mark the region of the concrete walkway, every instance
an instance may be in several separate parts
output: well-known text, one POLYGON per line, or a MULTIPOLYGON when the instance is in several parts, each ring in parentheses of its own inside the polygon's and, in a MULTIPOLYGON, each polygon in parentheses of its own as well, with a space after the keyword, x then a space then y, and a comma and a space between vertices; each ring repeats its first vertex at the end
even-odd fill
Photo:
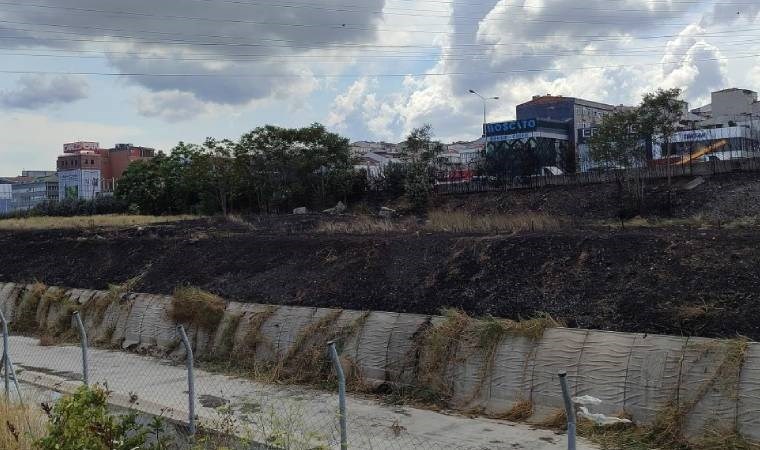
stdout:
MULTIPOLYGON (((196 370, 196 413, 200 421, 212 427, 230 430, 260 442, 278 440, 278 444, 295 450, 319 447, 338 448, 337 394, 302 387, 273 385, 196 370)), ((350 449, 504 449, 557 450, 566 448, 566 438, 549 431, 532 429, 529 425, 444 414, 416 408, 388 406, 373 400, 350 395, 348 402, 350 449)), ((90 349, 90 379, 92 383, 106 384, 116 405, 131 407, 150 414, 161 415, 179 421, 187 419, 187 383, 185 367, 161 359, 115 351, 90 349)), ((11 337, 11 354, 21 382, 68 393, 80 385, 81 355, 79 347, 41 347, 34 338, 11 337)), ((577 448, 584 450, 597 448, 582 441, 577 448)))

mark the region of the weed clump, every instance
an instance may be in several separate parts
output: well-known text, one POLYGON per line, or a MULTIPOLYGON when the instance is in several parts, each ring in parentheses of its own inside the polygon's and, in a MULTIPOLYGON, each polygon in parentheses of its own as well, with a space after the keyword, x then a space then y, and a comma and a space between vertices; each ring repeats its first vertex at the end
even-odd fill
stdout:
POLYGON ((462 233, 466 232, 485 233, 516 233, 530 231, 545 231, 558 230, 563 227, 562 221, 556 217, 543 214, 513 214, 509 215, 501 214, 480 216, 461 211, 452 211, 434 210, 429 213, 425 229, 429 231, 462 233))
POLYGON ((501 418, 508 421, 517 422, 526 420, 533 415, 533 404, 531 401, 522 399, 517 401, 509 411, 504 414, 501 418))
POLYGON ((263 324, 274 315, 277 310, 277 306, 271 305, 262 311, 254 313, 248 320, 248 330, 244 336, 240 347, 235 352, 240 355, 239 362, 240 367, 247 370, 253 370, 255 377, 261 368, 256 361, 256 354, 257 348, 260 344, 269 343, 261 331, 263 324))
POLYGON ((332 310, 323 317, 304 328, 298 335, 294 344, 280 361, 273 374, 273 379, 285 379, 295 382, 316 382, 325 380, 331 366, 326 356, 326 345, 336 334, 332 326, 342 314, 343 310, 332 310))
POLYGON ((48 289, 46 285, 40 282, 35 282, 25 290, 22 296, 15 315, 14 325, 15 331, 22 332, 33 332, 37 331, 40 325, 37 318, 37 312, 42 298, 48 289))
POLYGON ((171 317, 175 322, 195 325, 206 330, 213 330, 219 325, 223 317, 226 304, 224 300, 218 296, 195 287, 183 286, 175 289, 173 295, 171 313, 171 317))
POLYGON ((520 336, 534 340, 539 339, 547 328, 558 327, 564 325, 546 314, 530 320, 516 321, 488 317, 481 319, 472 318, 463 311, 454 309, 442 310, 443 320, 430 326, 422 335, 418 343, 420 358, 418 370, 419 385, 438 393, 443 401, 451 396, 451 388, 445 380, 446 371, 451 363, 456 361, 462 343, 469 340, 475 343, 483 358, 478 381, 473 395, 473 399, 479 395, 485 382, 491 374, 498 346, 506 336, 520 336))
POLYGON ((433 391, 439 393, 442 399, 450 397, 451 389, 445 379, 448 366, 450 362, 455 360, 456 354, 459 347, 461 338, 468 328, 472 326, 472 319, 463 311, 455 309, 444 309, 443 314, 443 320, 439 323, 431 325, 422 335, 419 343, 421 355, 418 371, 418 376, 421 386, 426 386, 433 391))

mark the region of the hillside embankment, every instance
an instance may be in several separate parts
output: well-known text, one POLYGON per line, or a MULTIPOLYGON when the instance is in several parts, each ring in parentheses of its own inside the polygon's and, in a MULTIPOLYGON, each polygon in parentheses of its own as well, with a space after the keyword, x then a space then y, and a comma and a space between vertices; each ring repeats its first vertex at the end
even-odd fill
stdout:
POLYGON ((228 299, 247 302, 433 314, 445 307, 460 308, 476 316, 489 315, 517 319, 548 313, 574 327, 622 331, 728 337, 738 334, 760 339, 760 239, 755 229, 674 229, 642 228, 622 230, 574 230, 503 235, 432 233, 388 233, 363 235, 261 232, 215 219, 119 230, 0 232, 0 281, 29 282, 37 280, 53 285, 100 289, 140 276, 135 290, 168 294, 178 285, 194 285, 228 299))
POLYGON ((424 219, 402 218, 368 227, 355 215, 336 217, 320 215, 268 217, 249 217, 244 220, 203 219, 117 228, 82 227, 77 229, 0 231, 0 282, 35 282, 100 290, 136 277, 135 291, 169 294, 179 285, 191 285, 240 302, 434 314, 446 307, 460 308, 475 316, 488 315, 516 319, 547 313, 573 327, 621 331, 734 338, 738 334, 760 340, 760 256, 760 174, 744 173, 707 178, 691 189, 682 188, 694 179, 675 179, 670 218, 661 218, 664 183, 646 185, 645 202, 649 209, 622 228, 616 218, 619 188, 615 184, 438 197, 433 200, 435 210, 465 212, 474 216, 539 217, 539 222, 515 233, 460 229, 454 232, 416 226, 424 219), (551 226, 540 225, 551 217, 551 226))

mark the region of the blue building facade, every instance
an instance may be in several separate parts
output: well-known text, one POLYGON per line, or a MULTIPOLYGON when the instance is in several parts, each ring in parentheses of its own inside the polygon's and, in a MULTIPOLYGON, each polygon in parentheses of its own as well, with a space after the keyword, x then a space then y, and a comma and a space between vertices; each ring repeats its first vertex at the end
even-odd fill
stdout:
POLYGON ((523 120, 534 118, 541 120, 558 122, 566 124, 569 136, 568 144, 573 154, 573 164, 567 168, 567 172, 575 172, 589 170, 593 167, 588 166, 585 158, 581 155, 579 137, 583 135, 582 130, 590 129, 601 124, 604 117, 616 111, 616 107, 612 105, 571 97, 555 96, 548 95, 535 97, 530 101, 516 106, 517 120, 523 120))

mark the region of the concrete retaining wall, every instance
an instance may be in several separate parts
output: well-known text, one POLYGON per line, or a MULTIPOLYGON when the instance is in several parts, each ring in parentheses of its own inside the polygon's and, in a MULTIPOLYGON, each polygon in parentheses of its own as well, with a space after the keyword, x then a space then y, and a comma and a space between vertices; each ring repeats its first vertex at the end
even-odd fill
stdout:
MULTIPOLYGON (((477 341, 463 336, 442 375, 450 391, 450 407, 462 410, 478 409, 493 415, 506 414, 517 402, 530 400, 538 413, 563 406, 556 374, 561 370, 567 370, 570 388, 575 395, 591 395, 605 402, 594 411, 610 414, 628 413, 637 423, 650 423, 668 407, 680 407, 683 412, 685 432, 691 436, 700 436, 707 426, 737 430, 746 437, 760 442, 760 344, 750 343, 746 347, 734 341, 555 328, 546 330, 541 339, 509 334, 499 342, 492 361, 488 361, 477 341)), ((197 357, 203 359, 222 354, 248 355, 257 363, 276 363, 294 352, 306 339, 318 340, 320 336, 342 336, 342 355, 368 385, 416 385, 419 361, 426 350, 419 345, 419 337, 428 327, 443 320, 439 317, 381 312, 338 311, 325 309, 245 304, 229 302, 220 326, 210 331, 185 323, 197 357)), ((73 289, 66 291, 65 298, 80 305, 92 344, 116 346, 126 350, 172 357, 184 356, 170 315, 172 298, 167 296, 136 294, 115 295, 97 291, 73 289), (89 308, 91 302, 100 302, 100 308, 89 308)), ((10 283, 0 283, 0 307, 12 325, 25 292, 32 287, 10 283)), ((39 323, 60 323, 58 315, 67 309, 40 302, 37 314, 39 323)))

